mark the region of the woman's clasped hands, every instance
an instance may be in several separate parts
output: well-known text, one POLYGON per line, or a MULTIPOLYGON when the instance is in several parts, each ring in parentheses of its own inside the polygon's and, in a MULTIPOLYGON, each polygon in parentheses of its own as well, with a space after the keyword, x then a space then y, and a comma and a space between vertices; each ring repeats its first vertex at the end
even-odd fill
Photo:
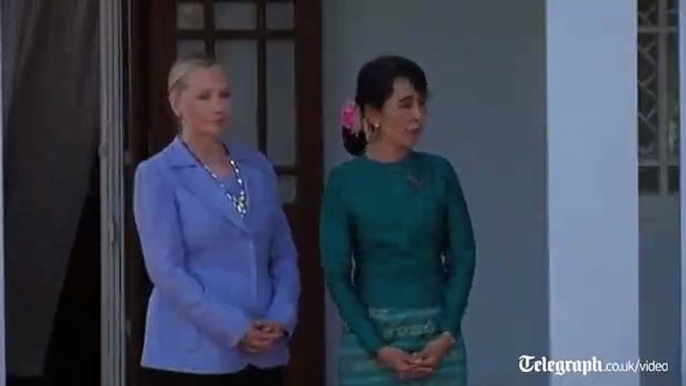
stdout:
POLYGON ((279 341, 287 336, 286 331, 282 324, 277 322, 260 320, 252 322, 249 329, 239 343, 239 344, 243 351, 249 354, 260 354, 268 351, 274 347, 279 341))
POLYGON ((427 343, 423 350, 420 352, 410 354, 401 349, 391 346, 387 346, 381 349, 377 354, 377 360, 388 368, 395 370, 399 378, 404 379, 412 379, 425 377, 431 375, 439 366, 443 358, 450 350, 452 344, 452 340, 444 336, 440 336, 427 343))

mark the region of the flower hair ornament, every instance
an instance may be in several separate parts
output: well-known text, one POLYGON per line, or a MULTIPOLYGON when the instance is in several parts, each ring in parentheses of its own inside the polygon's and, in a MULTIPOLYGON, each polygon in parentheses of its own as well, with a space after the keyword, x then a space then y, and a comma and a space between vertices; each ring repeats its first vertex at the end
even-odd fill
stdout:
POLYGON ((360 110, 353 100, 349 99, 345 101, 345 102, 341 110, 340 115, 340 122, 341 128, 351 134, 355 135, 359 134, 362 129, 362 121, 361 117, 360 110))

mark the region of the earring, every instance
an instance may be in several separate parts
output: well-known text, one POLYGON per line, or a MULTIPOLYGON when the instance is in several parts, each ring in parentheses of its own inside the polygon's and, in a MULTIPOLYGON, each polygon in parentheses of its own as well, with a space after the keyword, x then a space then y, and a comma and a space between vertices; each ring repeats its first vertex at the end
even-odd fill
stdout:
POLYGON ((369 122, 370 128, 367 138, 369 142, 375 141, 377 139, 380 134, 380 125, 369 122))
POLYGON ((364 119, 362 122, 362 131, 367 141, 369 142, 375 130, 374 126, 368 119, 364 119))

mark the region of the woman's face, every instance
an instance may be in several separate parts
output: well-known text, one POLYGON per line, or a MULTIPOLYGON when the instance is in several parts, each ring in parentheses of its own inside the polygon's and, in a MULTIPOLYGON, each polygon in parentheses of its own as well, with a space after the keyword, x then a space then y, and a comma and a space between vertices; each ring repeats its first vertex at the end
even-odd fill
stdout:
POLYGON ((398 78, 394 83, 394 90, 392 95, 385 103, 381 111, 372 111, 369 115, 370 122, 374 125, 378 125, 380 131, 375 139, 373 132, 371 140, 376 140, 395 147, 408 148, 414 147, 420 138, 427 117, 426 100, 425 96, 419 94, 410 81, 404 78, 398 78))
POLYGON ((198 68, 190 72, 185 79, 186 87, 172 96, 170 101, 175 112, 180 119, 184 130, 188 130, 196 134, 219 136, 223 130, 229 123, 231 116, 231 96, 227 77, 220 66, 205 68, 198 68))

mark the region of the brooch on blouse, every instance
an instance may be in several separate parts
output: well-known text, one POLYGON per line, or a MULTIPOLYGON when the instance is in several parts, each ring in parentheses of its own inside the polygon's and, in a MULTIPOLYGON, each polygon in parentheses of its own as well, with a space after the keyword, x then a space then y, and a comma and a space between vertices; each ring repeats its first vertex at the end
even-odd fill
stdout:
POLYGON ((411 174, 409 173, 408 172, 405 176, 405 179, 409 181, 417 190, 421 189, 422 185, 422 181, 411 174))

